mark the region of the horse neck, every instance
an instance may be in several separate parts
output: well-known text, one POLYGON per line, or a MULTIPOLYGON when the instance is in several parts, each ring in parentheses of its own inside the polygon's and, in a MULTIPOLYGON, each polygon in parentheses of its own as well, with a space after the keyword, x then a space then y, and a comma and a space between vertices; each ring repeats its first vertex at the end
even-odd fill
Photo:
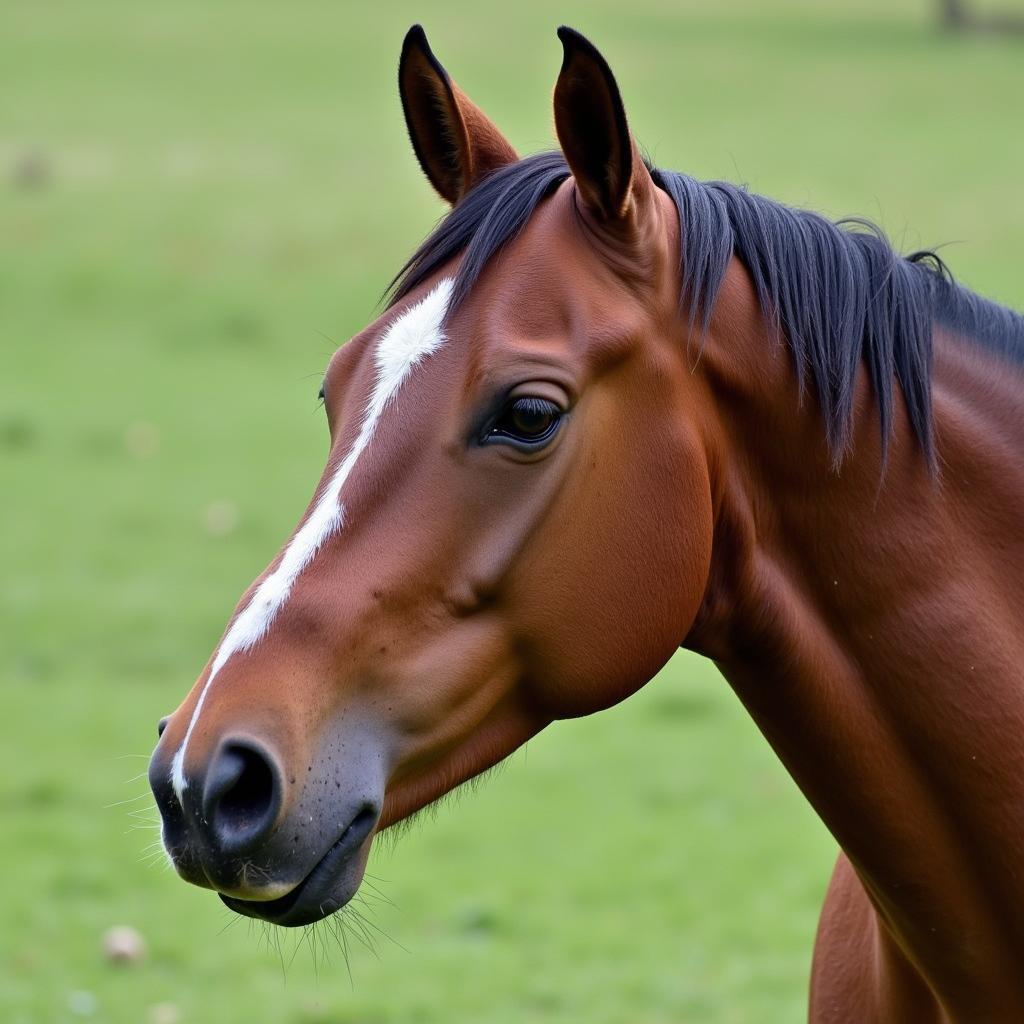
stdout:
POLYGON ((854 865, 880 917, 928 977, 968 983, 983 950, 983 977, 1016 970, 996 950, 1024 949, 1024 886, 1017 881, 1024 829, 1013 830, 1024 804, 1024 628, 1024 541, 1020 529, 1024 479, 1019 452, 1024 439, 1019 376, 967 341, 937 336, 933 397, 940 472, 932 474, 901 409, 883 472, 877 421, 869 386, 859 384, 851 447, 839 473, 834 470, 813 395, 800 402, 786 349, 770 340, 743 271, 733 266, 701 360, 711 403, 718 411, 709 457, 715 489, 716 523, 711 575, 704 606, 686 645, 713 658, 854 865))

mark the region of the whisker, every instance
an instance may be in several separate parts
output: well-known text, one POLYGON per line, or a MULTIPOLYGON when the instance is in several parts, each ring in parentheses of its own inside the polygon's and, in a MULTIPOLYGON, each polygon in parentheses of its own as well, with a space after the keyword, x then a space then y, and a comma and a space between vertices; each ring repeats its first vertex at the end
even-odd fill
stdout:
POLYGON ((364 875, 362 890, 363 889, 369 888, 370 892, 361 892, 360 895, 364 896, 370 896, 396 909, 400 909, 373 881, 367 880, 375 876, 364 875))
POLYGON ((233 912, 225 908, 225 913, 229 915, 229 919, 217 933, 215 937, 219 937, 223 935, 229 930, 236 925, 239 921, 243 919, 242 915, 233 912))
POLYGON ((357 936, 365 947, 376 959, 380 959, 379 950, 360 913, 353 908, 347 907, 344 924, 352 924, 357 936))
POLYGON ((134 803, 144 799, 152 799, 152 795, 147 792, 139 795, 121 800, 102 806, 103 810, 111 809, 128 804, 134 803))
POLYGON ((411 953, 408 949, 370 918, 360 913, 357 909, 353 907, 351 912, 358 916, 363 923, 378 933, 400 949, 406 953, 411 953))

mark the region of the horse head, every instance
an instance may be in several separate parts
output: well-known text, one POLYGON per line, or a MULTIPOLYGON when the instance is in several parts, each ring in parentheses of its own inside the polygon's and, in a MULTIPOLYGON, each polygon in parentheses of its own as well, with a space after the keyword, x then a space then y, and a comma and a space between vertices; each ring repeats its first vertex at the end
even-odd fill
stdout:
POLYGON ((712 405, 687 356, 693 324, 680 314, 678 212, 638 154, 612 73, 599 53, 577 33, 561 29, 564 59, 553 97, 560 152, 521 160, 497 128, 448 77, 417 26, 406 37, 399 69, 400 95, 413 148, 428 178, 453 211, 408 264, 387 311, 333 355, 321 388, 331 440, 327 465, 308 508, 286 545, 241 599, 219 645, 183 703, 165 722, 149 769, 167 852, 182 878, 217 890, 233 910, 283 925, 307 924, 345 905, 359 886, 374 835, 503 759, 554 719, 585 715, 617 703, 648 681, 680 645, 698 614, 709 572, 713 515, 707 437, 712 405))

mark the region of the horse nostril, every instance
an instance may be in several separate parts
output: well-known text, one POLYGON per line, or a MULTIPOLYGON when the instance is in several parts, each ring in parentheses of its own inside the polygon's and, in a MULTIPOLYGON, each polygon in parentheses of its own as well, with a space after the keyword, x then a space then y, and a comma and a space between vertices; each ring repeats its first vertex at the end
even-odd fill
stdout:
POLYGON ((214 835, 223 854, 236 855, 264 840, 276 821, 281 801, 280 774, 271 756, 250 741, 234 741, 222 746, 208 772, 203 791, 203 814, 214 835))
POLYGON ((163 734, 170 719, 169 715, 161 718, 158 723, 158 738, 162 737, 163 734))

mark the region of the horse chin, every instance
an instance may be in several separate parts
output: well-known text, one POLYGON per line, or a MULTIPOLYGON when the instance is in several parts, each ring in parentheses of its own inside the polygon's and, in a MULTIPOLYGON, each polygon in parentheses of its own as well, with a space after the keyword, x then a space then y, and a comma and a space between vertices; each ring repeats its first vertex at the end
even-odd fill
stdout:
POLYGON ((377 816, 368 814, 364 820, 355 820, 306 876, 284 896, 269 900, 242 899, 221 893, 220 898, 227 907, 239 914, 284 927, 299 927, 319 921, 345 906, 356 893, 362 881, 372 841, 377 816))

